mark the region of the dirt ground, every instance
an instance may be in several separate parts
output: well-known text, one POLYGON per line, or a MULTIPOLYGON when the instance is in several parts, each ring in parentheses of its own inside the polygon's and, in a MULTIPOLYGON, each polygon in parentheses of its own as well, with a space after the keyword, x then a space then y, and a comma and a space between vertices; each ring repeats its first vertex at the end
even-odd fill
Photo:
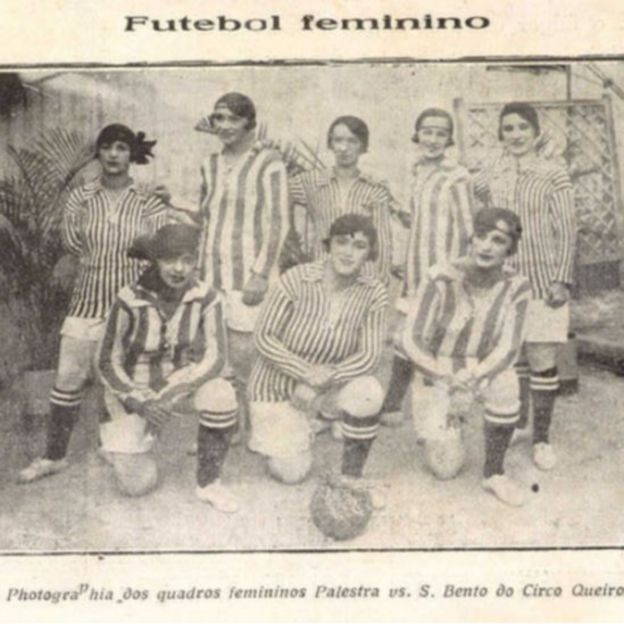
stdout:
POLYGON ((541 473, 530 463, 528 445, 514 446, 508 455, 508 471, 532 491, 530 503, 520 510, 506 507, 480 488, 480 474, 483 452, 479 419, 467 425, 468 464, 459 476, 451 482, 439 482, 423 468, 410 421, 398 429, 383 428, 370 456, 367 473, 383 482, 388 506, 374 515, 365 534, 347 543, 335 543, 321 535, 309 520, 308 504, 319 475, 330 467, 339 467, 341 445, 324 433, 317 438, 315 467, 312 476, 303 484, 287 487, 271 480, 260 457, 239 446, 230 450, 223 477, 244 503, 240 513, 226 517, 194 498, 194 459, 185 452, 194 443, 195 423, 178 421, 170 425, 158 450, 162 481, 158 490, 142 499, 126 499, 117 494, 109 467, 96 456, 96 402, 93 396, 86 402, 70 448, 71 467, 66 471, 25 487, 14 484, 16 473, 42 447, 42 422, 26 422, 15 393, 3 393, 1 400, 0 477, 0 549, 7 552, 34 551, 256 550, 497 547, 621 546, 624 541, 624 524, 621 513, 624 502, 624 419, 624 380, 604 371, 582 368, 580 394, 560 398, 552 434, 561 459, 553 473, 541 473))

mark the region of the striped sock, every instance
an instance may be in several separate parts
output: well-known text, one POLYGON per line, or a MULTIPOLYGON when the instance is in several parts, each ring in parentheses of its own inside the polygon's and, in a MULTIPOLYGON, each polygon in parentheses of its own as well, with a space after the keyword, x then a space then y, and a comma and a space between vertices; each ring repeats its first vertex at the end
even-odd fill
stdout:
POLYGON ((402 407, 403 402, 405 395, 413 377, 414 369, 413 363, 402 357, 395 355, 393 359, 390 379, 388 383, 388 389, 381 412, 388 412, 399 411, 402 407))
POLYGON ((379 422, 380 418, 379 414, 368 417, 354 417, 344 412, 342 423, 342 427, 344 439, 343 444, 342 469, 342 474, 355 477, 361 477, 370 449, 379 429, 379 422))
POLYGON ((54 387, 51 392, 50 399, 50 413, 47 428, 45 458, 56 461, 65 457, 72 432, 79 412, 83 397, 83 390, 64 391, 54 387))
POLYGON ((220 412, 200 412, 198 432, 197 477, 197 483, 199 487, 204 487, 218 479, 229 448, 230 442, 238 421, 238 409, 220 412))
POLYGON ((530 400, 531 396, 530 389, 530 370, 528 363, 520 362, 516 364, 515 368, 518 379, 520 392, 520 408, 519 419, 516 425, 516 428, 521 429, 525 429, 528 424, 530 409, 530 400))
POLYGON ((554 367, 545 371, 537 372, 532 372, 530 381, 534 416, 533 443, 548 443, 549 439, 549 432, 552 420, 555 402, 559 387, 559 382, 557 368, 554 367))
POLYGON ((486 479, 494 475, 500 475, 504 474, 504 460, 514 429, 514 425, 504 425, 496 424, 486 421, 484 429, 485 435, 485 460, 483 474, 486 479))

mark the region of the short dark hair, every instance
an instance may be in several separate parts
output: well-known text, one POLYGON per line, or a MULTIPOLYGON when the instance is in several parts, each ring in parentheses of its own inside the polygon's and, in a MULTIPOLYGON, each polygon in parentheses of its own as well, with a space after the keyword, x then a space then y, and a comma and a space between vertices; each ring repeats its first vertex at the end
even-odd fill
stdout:
POLYGON ((520 220, 517 214, 507 209, 495 207, 479 209, 474 218, 474 229, 475 235, 483 235, 494 229, 499 229, 497 225, 499 221, 504 221, 508 226, 510 230, 506 233, 512 238, 512 243, 508 251, 508 255, 514 255, 517 251, 518 244, 522 233, 522 228, 520 220))
POLYGON ((369 140, 369 129, 366 123, 361 119, 354 116, 347 115, 336 118, 331 124, 328 130, 327 137, 327 147, 331 149, 332 134, 334 129, 339 125, 344 125, 362 142, 364 152, 368 150, 369 140))
POLYGON ((182 223, 172 223, 161 226, 153 236, 139 236, 132 244, 127 253, 128 257, 139 259, 146 259, 154 262, 160 259, 167 259, 174 258, 187 253, 196 254, 198 250, 200 238, 200 227, 182 223))
POLYGON ((135 132, 125 125, 118 123, 113 123, 103 128, 99 133, 96 140, 96 149, 95 158, 99 158, 99 152, 102 147, 110 145, 118 141, 128 145, 130 152, 130 161, 139 164, 147 164, 150 157, 153 158, 152 149, 157 141, 146 141, 144 132, 135 132))
POLYGON ((351 235, 360 232, 368 239, 370 246, 368 260, 376 261, 379 253, 378 246, 378 237, 376 228, 371 219, 364 215, 353 213, 347 213, 339 217, 332 222, 328 235, 322 242, 326 251, 329 251, 331 240, 334 236, 351 235))
POLYGON ((450 133, 447 147, 454 145, 453 135, 454 133, 454 122, 450 113, 443 109, 437 108, 427 108, 420 113, 415 122, 415 132, 411 139, 415 143, 419 143, 418 134, 419 130, 420 130, 425 119, 429 117, 441 117, 448 120, 450 133))
POLYGON ((512 102, 505 105, 501 111, 499 118, 499 126, 498 137, 501 142, 503 138, 502 127, 502 121, 505 116, 515 114, 521 117, 531 125, 534 131, 536 136, 540 134, 540 126, 538 114, 535 108, 531 104, 520 102, 512 102))
POLYGON ((246 95, 236 92, 229 92, 220 97, 216 102, 214 106, 215 109, 221 106, 224 106, 237 116, 247 119, 247 129, 250 130, 256 128, 256 110, 253 101, 246 95))

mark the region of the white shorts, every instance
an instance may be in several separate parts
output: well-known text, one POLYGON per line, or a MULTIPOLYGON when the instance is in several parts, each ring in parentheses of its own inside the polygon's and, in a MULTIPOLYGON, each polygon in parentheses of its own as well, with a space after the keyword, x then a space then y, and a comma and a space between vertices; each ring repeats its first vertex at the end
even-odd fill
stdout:
POLYGON ((80 340, 91 341, 97 342, 101 340, 105 332, 106 318, 87 318, 68 316, 65 319, 60 332, 62 336, 66 336, 80 340))
POLYGON ((226 324, 230 329, 241 332, 253 332, 262 305, 249 306, 243 303, 243 291, 227 291, 224 293, 225 305, 225 320, 226 324))
MULTIPOLYGON (((105 389, 104 400, 109 417, 108 421, 100 423, 100 437, 104 451, 135 454, 150 452, 157 437, 149 430, 147 421, 137 414, 129 412, 119 398, 108 389, 105 389)), ((231 426, 231 421, 237 409, 236 395, 234 389, 229 382, 221 378, 216 378, 208 381, 193 393, 179 396, 171 408, 172 417, 182 418, 199 415, 200 423, 205 416, 204 411, 212 413, 212 427, 231 426)))
POLYGON ((568 338, 570 319, 570 309, 569 302, 558 308, 553 308, 547 305, 545 301, 537 299, 529 301, 525 325, 525 342, 548 343, 565 343, 568 338))
MULTIPOLYGON (((448 386, 443 383, 428 384, 422 376, 417 374, 412 383, 412 407, 414 418, 414 426, 420 436, 427 439, 439 439, 445 437, 450 404, 448 386)), ((518 378, 515 369, 511 368, 504 371, 495 377, 489 385, 480 392, 480 400, 484 403, 486 420, 495 424, 512 424, 517 421, 520 406, 518 378)))
MULTIPOLYGON (((270 402, 250 401, 250 418, 252 433, 250 445, 254 450, 270 457, 291 457, 307 451, 311 448, 314 436, 310 421, 320 411, 324 416, 335 419, 341 418, 345 411, 355 417, 364 418, 378 414, 383 403, 384 393, 380 383, 374 376, 362 376, 330 389, 324 393, 316 396, 309 411, 303 411, 296 408, 288 401, 270 402)), ((314 391, 302 384, 295 391, 309 392, 313 395, 314 391)))

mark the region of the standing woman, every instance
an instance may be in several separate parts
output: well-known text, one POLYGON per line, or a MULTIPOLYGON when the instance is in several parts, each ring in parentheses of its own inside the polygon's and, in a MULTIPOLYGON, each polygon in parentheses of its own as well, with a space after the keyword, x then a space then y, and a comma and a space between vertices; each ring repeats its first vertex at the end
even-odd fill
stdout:
POLYGON ((78 258, 80 265, 70 304, 70 308, 62 328, 59 360, 55 383, 50 396, 50 410, 44 454, 19 473, 18 481, 26 483, 60 471, 67 467, 66 455, 70 437, 80 409, 86 384, 91 375, 96 347, 103 333, 106 316, 119 290, 139 278, 141 262, 127 257, 127 251, 137 236, 154 233, 167 219, 167 207, 158 197, 145 195, 136 188, 129 173, 131 163, 146 164, 156 141, 145 141, 143 132, 135 133, 123 124, 112 124, 101 130, 96 141, 96 157, 102 167, 98 179, 72 190, 64 210, 62 224, 63 241, 67 251, 78 258))
POLYGON ((379 243, 379 254, 376 261, 367 263, 365 274, 381 279, 385 284, 389 283, 392 258, 392 246, 390 216, 390 209, 393 199, 387 187, 361 171, 358 166, 360 157, 367 152, 369 143, 369 129, 364 121, 355 116, 342 116, 335 119, 330 126, 327 135, 327 147, 334 153, 334 168, 308 171, 290 179, 290 198, 292 203, 304 207, 312 218, 314 234, 312 240, 305 241, 312 253, 312 261, 328 257, 322 242, 327 238, 331 224, 339 217, 345 214, 360 214, 371 218, 376 229, 379 243))
POLYGON ((520 217, 523 236, 512 265, 530 280, 533 298, 528 307, 525 343, 525 353, 528 366, 519 364, 518 373, 520 377, 522 409, 518 428, 526 428, 531 399, 534 418, 533 439, 533 459, 539 469, 548 470, 554 467, 556 459, 549 437, 550 428, 559 384, 556 363, 557 345, 566 341, 569 327, 569 310, 570 288, 573 282, 576 230, 572 185, 566 170, 556 162, 539 157, 536 146, 541 131, 537 112, 530 104, 515 102, 504 105, 499 118, 499 138, 504 148, 503 156, 490 167, 480 173, 475 183, 475 193, 486 204, 510 209, 520 217))
POLYGON ((203 165, 200 213, 203 220, 203 234, 200 246, 200 266, 201 278, 214 288, 224 292, 228 346, 230 361, 236 380, 239 402, 243 410, 246 403, 246 386, 255 354, 252 333, 260 304, 265 297, 270 281, 277 278, 279 253, 287 231, 288 221, 288 196, 285 166, 278 152, 257 140, 255 133, 256 111, 253 101, 244 94, 233 92, 219 97, 208 120, 211 130, 221 142, 222 149, 209 155, 203 165))
MULTIPOLYGON (((421 112, 415 123, 415 133, 411 140, 419 146, 421 154, 413 169, 414 176, 410 199, 409 213, 402 213, 401 222, 409 228, 402 297, 397 306, 402 313, 406 314, 405 303, 407 299, 414 296, 431 266, 451 262, 466 254, 473 229, 472 198, 468 171, 447 156, 447 149, 453 145, 453 119, 446 110, 429 108, 421 112)), ((413 365, 397 354, 393 361, 391 377, 384 406, 382 422, 390 426, 397 426, 403 422, 402 402, 412 377, 413 365)))

